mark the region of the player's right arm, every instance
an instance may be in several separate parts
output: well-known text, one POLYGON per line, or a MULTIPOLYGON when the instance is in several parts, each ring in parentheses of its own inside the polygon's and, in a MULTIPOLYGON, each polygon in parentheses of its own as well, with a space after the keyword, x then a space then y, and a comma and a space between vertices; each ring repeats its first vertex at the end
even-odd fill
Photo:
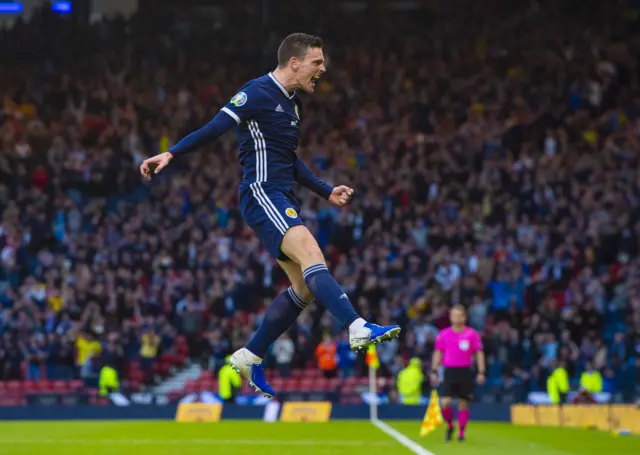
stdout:
POLYGON ((442 358, 442 354, 444 347, 444 342, 442 334, 444 332, 440 332, 436 338, 435 346, 434 351, 432 357, 430 378, 431 382, 431 386, 435 388, 438 383, 438 370, 441 364, 442 358))
POLYGON ((209 123, 180 140, 168 151, 145 160, 140 167, 141 173, 146 180, 150 180, 152 176, 161 172, 170 162, 174 156, 186 154, 195 150, 215 140, 243 121, 255 115, 264 96, 264 92, 261 87, 254 85, 247 85, 234 96, 209 123))

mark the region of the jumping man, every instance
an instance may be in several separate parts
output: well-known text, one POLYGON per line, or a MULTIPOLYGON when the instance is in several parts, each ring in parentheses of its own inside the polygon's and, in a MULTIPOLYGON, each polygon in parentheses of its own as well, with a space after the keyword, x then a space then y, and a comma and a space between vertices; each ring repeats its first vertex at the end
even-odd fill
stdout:
POLYGON ((348 329, 351 349, 359 351, 366 349, 370 344, 388 340, 399 336, 400 326, 380 326, 367 322, 356 312, 345 293, 328 271, 324 257, 317 242, 300 217, 300 209, 292 190, 295 181, 341 208, 349 203, 354 190, 347 186, 333 187, 317 178, 296 154, 301 117, 301 106, 297 91, 313 94, 318 79, 326 72, 322 38, 297 32, 287 37, 278 48, 278 67, 272 72, 246 83, 208 124, 184 138, 167 152, 147 159, 141 166, 140 171, 147 180, 164 169, 176 155, 183 155, 215 139, 235 126, 239 145, 239 161, 243 169, 243 178, 239 188, 239 204, 244 219, 289 277, 291 286, 274 300, 267 310, 262 323, 246 346, 232 354, 231 366, 242 374, 257 391, 270 398, 275 393, 264 377, 262 361, 269 346, 292 325, 302 310, 315 299, 322 305, 348 329))

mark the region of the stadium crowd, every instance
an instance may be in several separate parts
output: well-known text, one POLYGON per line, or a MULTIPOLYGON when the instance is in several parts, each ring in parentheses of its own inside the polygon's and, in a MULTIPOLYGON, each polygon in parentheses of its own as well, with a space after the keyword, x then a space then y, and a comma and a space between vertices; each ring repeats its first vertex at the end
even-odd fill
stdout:
MULTIPOLYGON (((447 308, 456 301, 467 305, 469 324, 482 332, 488 357, 488 388, 502 394, 517 386, 526 391, 546 390, 546 379, 554 362, 563 360, 574 383, 589 361, 604 375, 604 390, 629 399, 637 392, 640 343, 639 170, 640 98, 637 57, 640 47, 637 13, 622 2, 573 9, 573 1, 540 2, 521 9, 497 1, 491 17, 474 5, 464 14, 444 9, 426 15, 369 11, 366 20, 352 21, 335 12, 311 29, 326 38, 330 65, 313 98, 304 97, 300 154, 327 182, 353 185, 357 195, 348 209, 335 209, 302 189, 302 216, 320 241, 334 275, 361 313, 382 324, 401 323, 404 336, 378 348, 382 374, 395 376, 415 356, 427 369, 437 332, 447 325, 447 308)), ((240 174, 232 135, 171 165, 171 172, 145 187, 136 172, 143 158, 166 150, 182 136, 208 121, 245 81, 272 69, 278 38, 291 31, 271 22, 269 39, 262 43, 236 30, 262 26, 252 15, 227 14, 211 28, 209 18, 134 17, 129 24, 120 18, 84 26, 43 13, 0 34, 0 92, 6 93, 0 123, 0 379, 94 377, 105 363, 124 372, 127 361, 138 360, 151 384, 157 356, 175 351, 177 338, 186 338, 190 358, 215 370, 250 337, 269 301, 289 283, 240 218, 236 202, 240 174)), ((363 373, 363 360, 348 350, 348 341, 331 316, 314 306, 273 347, 267 363, 287 376, 293 368, 318 367, 340 377, 363 373)))

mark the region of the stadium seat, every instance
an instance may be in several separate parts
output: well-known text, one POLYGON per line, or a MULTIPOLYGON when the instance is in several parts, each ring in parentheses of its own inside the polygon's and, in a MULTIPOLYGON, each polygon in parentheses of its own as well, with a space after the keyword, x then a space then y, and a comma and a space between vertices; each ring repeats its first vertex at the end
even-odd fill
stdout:
POLYGON ((7 406, 23 406, 26 404, 26 400, 22 397, 18 396, 2 396, 4 397, 0 397, 0 407, 7 406))
POLYGON ((169 402, 174 403, 179 401, 183 396, 183 392, 177 391, 171 391, 167 393, 167 395, 169 402))
POLYGON ((300 380, 298 388, 301 391, 310 391, 314 390, 316 384, 313 378, 305 378, 300 380))
POLYGON ((284 380, 280 378, 274 378, 270 383, 270 385, 275 389, 273 390, 279 391, 283 390, 284 382, 284 380))
POLYGON ((51 386, 52 390, 60 393, 69 391, 69 385, 66 381, 58 380, 54 380, 56 381, 52 381, 51 386))
POLYGON ((309 378, 317 378, 322 376, 322 371, 318 369, 309 369, 305 370, 302 371, 304 371, 304 375, 302 376, 309 378))
POLYGON ((141 370, 134 370, 129 373, 128 378, 132 381, 140 382, 144 381, 145 373, 141 370))
POLYGON ((196 381, 187 381, 184 386, 184 391, 187 393, 194 393, 199 390, 199 386, 196 381))
POLYGON ((215 391, 214 388, 214 381, 211 379, 206 379, 204 380, 200 380, 199 382, 199 386, 202 391, 207 391, 211 392, 215 391))
POLYGON ((209 371, 210 370, 206 370, 202 372, 199 379, 201 380, 206 379, 213 379, 213 372, 209 371))
POLYGON ((6 390, 10 392, 17 393, 21 393, 23 390, 23 385, 22 381, 12 380, 6 382, 6 390))
POLYGON ((52 393, 53 391, 53 386, 51 381, 47 380, 43 380, 39 381, 38 386, 39 390, 43 393, 52 393))
POLYGON ((37 381, 27 380, 22 383, 22 389, 23 389, 25 393, 33 393, 38 392, 40 388, 38 383, 37 381))
POLYGON ((165 353, 161 355, 159 359, 161 362, 166 363, 171 365, 175 364, 176 359, 174 355, 173 354, 165 353))
POLYGON ((293 391, 297 390, 298 383, 297 379, 290 378, 284 380, 283 383, 282 389, 286 391, 293 391))

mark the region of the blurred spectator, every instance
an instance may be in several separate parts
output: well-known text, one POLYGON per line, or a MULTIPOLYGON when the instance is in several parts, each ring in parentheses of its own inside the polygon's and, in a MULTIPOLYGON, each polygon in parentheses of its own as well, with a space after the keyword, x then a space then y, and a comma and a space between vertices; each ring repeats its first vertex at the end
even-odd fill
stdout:
POLYGON ((224 365, 227 354, 230 350, 229 342, 225 337, 224 339, 220 330, 214 330, 209 334, 208 339, 210 352, 209 361, 209 370, 216 371, 224 365))
POLYGON ((560 362, 554 360, 551 362, 550 369, 551 373, 547 381, 547 390, 551 403, 556 404, 561 404, 566 403, 569 390, 569 377, 565 365, 560 362))
POLYGON ((41 380, 41 371, 48 356, 43 335, 36 335, 31 338, 27 345, 24 353, 24 357, 27 362, 27 379, 37 381, 41 380))
POLYGON ((235 394, 242 384, 242 377, 235 371, 233 369, 230 364, 230 356, 228 356, 225 361, 218 374, 218 383, 219 387, 218 394, 223 401, 229 403, 233 403, 235 394))
POLYGON ((160 337, 157 335, 152 327, 148 327, 144 329, 140 338, 140 363, 145 375, 145 379, 147 383, 151 383, 153 378, 153 368, 158 354, 160 343, 160 337))
POLYGON ((586 365, 585 371, 581 374, 580 379, 580 389, 585 392, 591 395, 602 392, 603 388, 603 381, 602 376, 598 370, 594 369, 594 362, 588 361, 586 365))
POLYGON ((290 376, 295 347, 290 337, 288 332, 284 332, 274 344, 272 350, 275 361, 276 368, 282 377, 287 378, 290 376))
MULTIPOLYGON (((355 363, 357 358, 357 354, 351 350, 348 333, 341 333, 337 345, 338 367, 340 378, 347 378, 355 376, 355 363)), ((378 346, 378 357, 381 354, 378 346)))
POLYGON ((101 345, 96 339, 94 335, 88 332, 79 332, 76 337, 75 345, 76 349, 76 365, 79 369, 81 378, 87 378, 93 375, 94 371, 93 372, 94 360, 101 352, 101 345))
POLYGON ((322 342, 316 347, 315 352, 319 369, 323 372, 324 376, 328 378, 332 378, 336 376, 337 370, 337 346, 333 338, 329 333, 325 333, 322 342))
POLYGON ((119 391, 120 384, 119 380, 118 373, 114 368, 108 365, 106 365, 101 368, 99 375, 99 379, 98 383, 99 391, 100 396, 105 397, 112 393, 115 393, 119 391))
POLYGON ((397 388, 403 404, 414 405, 419 404, 422 396, 422 389, 424 378, 421 362, 419 358, 412 358, 407 367, 402 370, 398 373, 397 388))

